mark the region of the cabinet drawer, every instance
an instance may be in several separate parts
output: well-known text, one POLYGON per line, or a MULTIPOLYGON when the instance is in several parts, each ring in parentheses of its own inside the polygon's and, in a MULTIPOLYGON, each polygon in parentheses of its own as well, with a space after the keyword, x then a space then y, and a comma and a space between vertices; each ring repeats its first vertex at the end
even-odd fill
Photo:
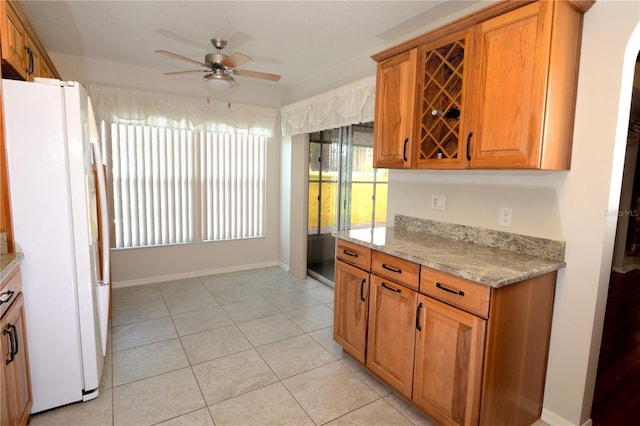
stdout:
POLYGON ((490 287, 428 268, 422 267, 420 275, 420 292, 485 318, 488 318, 490 295, 490 287))
POLYGON ((3 281, 0 287, 0 316, 1 318, 10 306, 17 298, 21 290, 21 277, 19 268, 15 268, 17 269, 8 277, 3 281))
POLYGON ((420 266, 416 263, 383 253, 374 250, 372 254, 371 272, 394 281, 415 290, 418 290, 420 266))
POLYGON ((371 249, 357 244, 342 240, 337 240, 337 246, 336 257, 341 260, 367 271, 370 271, 371 261, 371 249))

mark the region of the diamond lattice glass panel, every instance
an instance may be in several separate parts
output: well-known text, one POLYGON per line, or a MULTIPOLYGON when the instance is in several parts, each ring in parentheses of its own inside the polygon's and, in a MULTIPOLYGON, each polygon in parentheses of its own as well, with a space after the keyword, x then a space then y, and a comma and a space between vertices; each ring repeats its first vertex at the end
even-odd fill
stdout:
POLYGON ((459 125, 459 119, 462 101, 463 74, 464 40, 460 40, 425 52, 424 56, 423 95, 419 152, 419 160, 454 159, 458 157, 460 132, 459 125))

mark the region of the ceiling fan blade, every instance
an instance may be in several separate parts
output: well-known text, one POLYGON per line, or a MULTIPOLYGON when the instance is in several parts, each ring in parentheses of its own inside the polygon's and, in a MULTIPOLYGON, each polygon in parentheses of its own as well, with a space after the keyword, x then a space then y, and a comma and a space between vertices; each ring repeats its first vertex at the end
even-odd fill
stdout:
POLYGON ((209 72, 209 70, 190 70, 186 71, 180 71, 168 72, 164 72, 163 75, 177 75, 191 73, 196 73, 209 72))
POLYGON ((261 72, 252 71, 244 70, 234 70, 233 73, 240 76, 256 78, 273 81, 278 81, 282 78, 280 75, 261 72))
POLYGON ((233 68, 237 67, 252 61, 252 58, 239 52, 236 52, 226 57, 221 63, 227 67, 233 68))
POLYGON ((253 61, 257 63, 261 63, 275 65, 280 65, 283 63, 282 59, 274 58, 263 57, 253 56, 253 61))
POLYGON ((197 42, 181 35, 172 31, 168 29, 160 28, 162 29, 157 29, 152 32, 163 36, 167 38, 190 46, 200 50, 206 51, 210 49, 210 45, 197 42))
POLYGON ((226 38, 227 42, 226 49, 229 51, 234 51, 238 49, 243 45, 253 40, 253 37, 248 34, 241 32, 236 32, 226 38))
POLYGON ((177 59, 191 63, 205 67, 206 67, 206 64, 186 57, 181 55, 175 54, 175 53, 164 50, 156 50, 155 52, 172 58, 177 59))

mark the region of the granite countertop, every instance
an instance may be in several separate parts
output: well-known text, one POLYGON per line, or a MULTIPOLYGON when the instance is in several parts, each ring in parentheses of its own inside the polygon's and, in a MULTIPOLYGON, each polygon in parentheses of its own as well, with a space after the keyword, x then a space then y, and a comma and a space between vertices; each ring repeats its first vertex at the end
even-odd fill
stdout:
POLYGON ((15 269, 19 265, 22 260, 24 256, 22 253, 2 253, 0 256, 0 282, 5 280, 15 269))
MULTIPOLYGON (((389 254, 444 272, 496 288, 500 287, 560 269, 566 266, 564 260, 536 256, 513 250, 488 246, 472 242, 443 237, 426 232, 420 232, 405 226, 386 227, 334 232, 335 237, 374 249, 389 254)), ((543 247, 541 253, 548 254, 543 247)), ((562 245, 562 255, 564 255, 564 245, 562 245)))

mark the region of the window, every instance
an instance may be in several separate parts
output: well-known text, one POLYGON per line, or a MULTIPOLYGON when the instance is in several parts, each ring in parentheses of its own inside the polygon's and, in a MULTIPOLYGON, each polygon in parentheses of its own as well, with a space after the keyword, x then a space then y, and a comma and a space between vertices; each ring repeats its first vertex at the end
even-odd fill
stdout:
POLYGON ((310 133, 309 139, 308 205, 307 252, 307 272, 312 276, 325 282, 334 280, 335 241, 331 231, 386 226, 388 170, 373 168, 373 123, 363 123, 310 133))
POLYGON ((124 248, 260 237, 264 236, 266 136, 141 125, 114 123, 109 126, 112 155, 112 167, 114 202, 115 248, 124 248))
POLYGON ((388 169, 373 169, 373 123, 366 123, 311 133, 309 140, 308 235, 327 234, 335 230, 343 230, 381 226, 385 226, 386 220, 387 189, 388 183, 388 169))

